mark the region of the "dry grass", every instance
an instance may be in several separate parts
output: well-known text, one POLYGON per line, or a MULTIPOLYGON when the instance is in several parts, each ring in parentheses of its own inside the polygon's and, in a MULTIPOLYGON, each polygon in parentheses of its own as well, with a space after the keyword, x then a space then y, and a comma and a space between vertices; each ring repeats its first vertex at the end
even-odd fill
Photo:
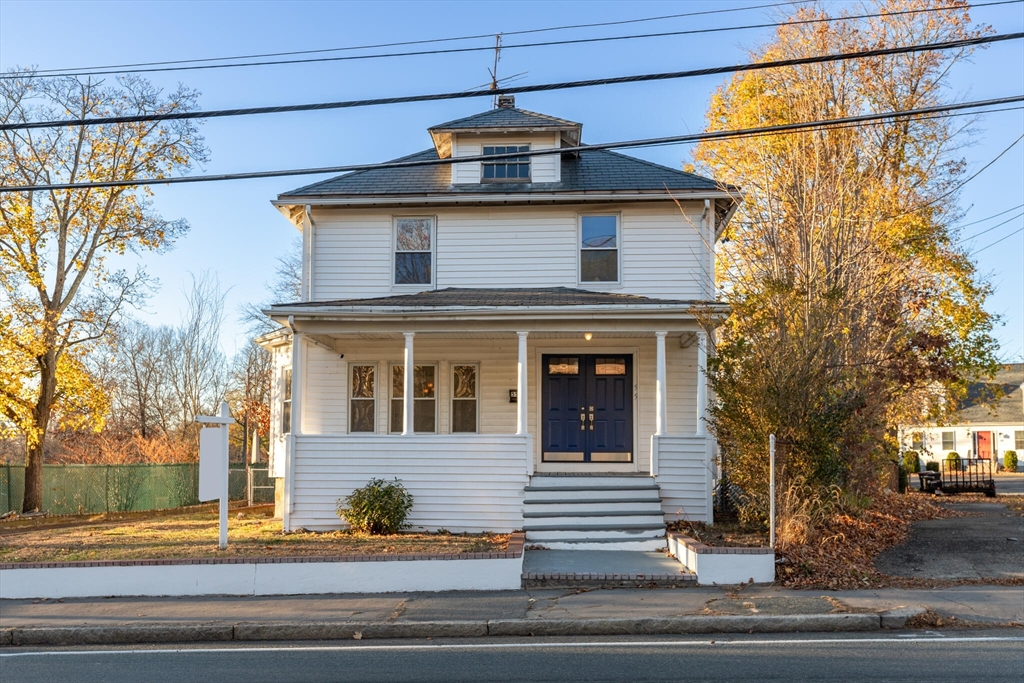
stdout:
POLYGON ((679 521, 669 524, 670 530, 686 534, 695 540, 708 546, 723 547, 767 547, 769 543, 769 536, 767 532, 744 525, 736 519, 721 518, 717 515, 713 525, 697 522, 679 521))
POLYGON ((509 535, 474 535, 403 533, 387 536, 367 536, 344 531, 320 533, 310 532, 282 533, 280 521, 267 518, 229 519, 229 548, 225 551, 218 550, 218 519, 215 513, 196 513, 167 517, 124 521, 54 529, 42 529, 0 535, 0 562, 49 562, 184 558, 320 556, 379 554, 451 554, 477 552, 505 551, 509 535))

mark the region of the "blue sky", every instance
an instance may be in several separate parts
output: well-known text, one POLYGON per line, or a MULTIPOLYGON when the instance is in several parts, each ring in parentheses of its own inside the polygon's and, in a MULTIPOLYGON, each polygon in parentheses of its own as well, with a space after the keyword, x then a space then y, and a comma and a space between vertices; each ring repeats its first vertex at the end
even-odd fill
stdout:
MULTIPOLYGON (((73 67, 311 49, 478 34, 763 4, 768 0, 665 2, 454 2, 450 3, 212 2, 59 2, 3 0, 0 4, 0 66, 73 67)), ((156 206, 166 218, 186 217, 192 231, 168 253, 143 257, 148 271, 162 284, 140 317, 154 323, 175 323, 184 304, 182 292, 190 272, 214 271, 227 289, 228 319, 223 339, 228 354, 245 341, 234 315, 239 303, 261 300, 278 258, 297 234, 268 201, 279 193, 314 181, 316 176, 174 186, 156 189, 156 206)), ((202 126, 212 158, 202 171, 212 173, 379 162, 429 147, 427 126, 488 109, 488 98, 473 100, 212 120, 202 126)), ((170 90, 180 81, 200 91, 203 109, 324 101, 468 89, 487 82, 492 52, 406 58, 151 74, 151 81, 170 90)), ((766 30, 503 51, 499 76, 528 72, 521 84, 705 67, 746 61, 746 52, 771 36, 766 30)), ((587 143, 701 131, 709 96, 724 77, 707 77, 677 81, 604 87, 518 96, 518 106, 582 122, 587 143)), ((978 254, 978 266, 997 288, 987 308, 1005 318, 997 331, 1003 359, 1024 359, 1024 234, 1019 233, 978 254)), ((951 74, 952 91, 973 100, 1024 93, 1024 45, 1016 41, 990 46, 951 74)), ((966 186, 961 198, 968 223, 1024 203, 1024 141, 966 186)), ((1024 132, 1024 114, 1020 110, 986 116, 964 153, 972 169, 980 168, 1024 132)), ((773 16, 767 9, 545 35, 541 37, 596 36, 766 22, 773 16)), ((1024 4, 974 9, 973 18, 1003 32, 1024 30, 1024 4)), ((689 146, 673 146, 629 151, 634 155, 675 168, 689 159, 689 146)), ((1020 228, 1024 219, 1018 218, 976 239, 978 249, 1020 228)), ((968 228, 967 235, 986 229, 1020 210, 968 228)), ((491 45, 492 37, 459 45, 491 45)), ((536 38, 529 36, 506 38, 507 44, 536 38)))

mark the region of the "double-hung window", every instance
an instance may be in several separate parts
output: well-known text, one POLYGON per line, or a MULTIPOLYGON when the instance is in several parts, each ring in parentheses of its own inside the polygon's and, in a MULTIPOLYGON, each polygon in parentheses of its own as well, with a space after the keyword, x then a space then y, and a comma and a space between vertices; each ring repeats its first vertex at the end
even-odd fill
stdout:
MULTIPOLYGON (((505 181, 522 182, 530 182, 530 156, 523 157, 510 157, 482 162, 482 181, 487 182, 501 182, 505 181)), ((483 152, 484 156, 530 151, 530 145, 507 145, 503 146, 483 146, 483 152)))
POLYGON ((920 451, 924 450, 925 444, 925 437, 924 432, 917 431, 912 433, 912 446, 913 450, 920 451))
MULTIPOLYGON (((436 433, 436 365, 415 365, 414 370, 413 393, 413 418, 412 433, 436 433)), ((403 432, 404 410, 404 365, 391 365, 392 382, 390 412, 390 432, 399 433, 403 432)))
POLYGON ((432 271, 434 232, 434 219, 430 217, 400 217, 395 221, 394 285, 429 285, 433 284, 432 271))
POLYGON ((376 365, 351 365, 351 372, 350 413, 349 418, 349 431, 353 433, 368 432, 376 432, 376 365))
POLYGON ((942 431, 942 451, 953 451, 956 449, 955 440, 955 432, 951 431, 942 431))
POLYGON ((1024 449, 1024 431, 1020 430, 1016 430, 1014 433, 1015 449, 1018 453, 1019 456, 1021 456, 1024 449))
POLYGON ((479 397, 479 366, 475 364, 452 364, 451 402, 451 433, 478 433, 479 397))
POLYGON ((619 221, 617 215, 583 215, 580 221, 580 279, 581 283, 596 282, 619 282, 619 221))
POLYGON ((292 400, 292 372, 291 368, 283 369, 282 376, 282 382, 281 393, 282 397, 281 406, 281 434, 291 434, 292 400))

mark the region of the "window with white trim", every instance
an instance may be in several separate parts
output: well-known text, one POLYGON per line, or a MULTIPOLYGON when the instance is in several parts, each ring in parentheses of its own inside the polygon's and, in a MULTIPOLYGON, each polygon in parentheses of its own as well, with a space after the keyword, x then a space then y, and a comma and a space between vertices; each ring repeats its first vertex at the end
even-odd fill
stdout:
POLYGON ((1020 430, 1015 430, 1014 434, 1015 448, 1019 456, 1024 456, 1021 452, 1024 451, 1024 431, 1020 430))
MULTIPOLYGON (((437 367, 433 365, 415 365, 414 370, 413 393, 413 433, 436 433, 437 415, 436 387, 437 367)), ((394 434, 403 432, 404 406, 404 366, 400 364, 391 365, 391 395, 389 419, 389 431, 394 434)))
POLYGON ((580 282, 619 282, 619 221, 617 215, 582 215, 580 221, 580 282))
MULTIPOLYGON (((530 156, 523 157, 507 157, 491 161, 483 161, 481 164, 482 182, 530 182, 530 156)), ((530 145, 483 146, 482 151, 484 156, 520 152, 530 152, 530 145)))
POLYGON ((479 429, 479 364, 458 363, 452 365, 451 402, 451 433, 477 433, 479 429))
POLYGON ((433 217, 401 217, 395 219, 394 276, 393 281, 395 285, 429 285, 433 283, 432 274, 434 223, 433 217))
POLYGON ((920 451, 924 449, 925 445, 925 436, 924 432, 918 431, 912 433, 912 446, 913 450, 920 451))
POLYGON ((376 431, 376 365, 371 364, 365 365, 352 364, 350 372, 350 389, 349 432, 354 433, 372 433, 376 431))
POLYGON ((955 443, 955 432, 951 431, 942 431, 942 451, 952 451, 956 450, 955 443))
POLYGON ((285 368, 282 372, 282 383, 281 394, 282 398, 281 405, 281 435, 291 434, 292 393, 292 368, 285 368))

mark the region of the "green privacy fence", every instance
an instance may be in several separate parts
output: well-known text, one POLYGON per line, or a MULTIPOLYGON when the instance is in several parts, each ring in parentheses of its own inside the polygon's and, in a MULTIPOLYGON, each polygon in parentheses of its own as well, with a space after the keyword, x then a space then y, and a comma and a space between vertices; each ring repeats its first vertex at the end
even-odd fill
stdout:
MULTIPOLYGON (((156 510, 198 504, 198 464, 72 465, 43 465, 43 510, 55 515, 156 510)), ((0 465, 0 515, 12 510, 20 512, 24 493, 24 465, 0 465)), ((268 477, 267 468, 252 468, 255 502, 273 503, 273 482, 268 477)), ((244 464, 230 466, 229 477, 229 499, 246 500, 247 472, 244 464)))

